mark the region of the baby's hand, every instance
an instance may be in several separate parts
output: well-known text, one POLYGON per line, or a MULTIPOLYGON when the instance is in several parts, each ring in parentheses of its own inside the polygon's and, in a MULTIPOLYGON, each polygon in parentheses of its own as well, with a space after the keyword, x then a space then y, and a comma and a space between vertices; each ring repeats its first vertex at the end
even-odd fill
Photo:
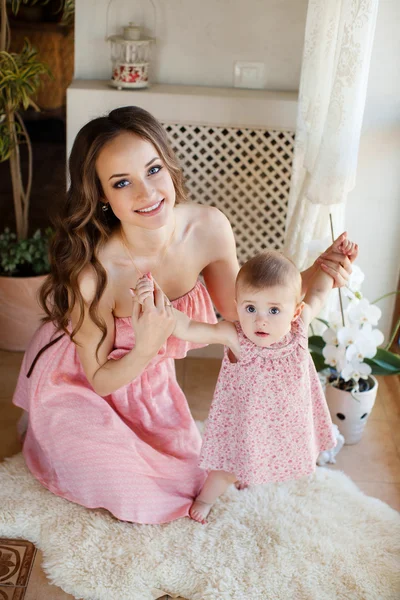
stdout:
POLYGON ((138 279, 135 289, 131 289, 132 296, 142 305, 146 299, 154 294, 154 282, 152 277, 149 272, 138 279))
POLYGON ((333 242, 332 246, 332 250, 348 257, 351 262, 354 261, 358 253, 358 245, 351 241, 347 238, 347 234, 348 233, 344 232, 333 242))

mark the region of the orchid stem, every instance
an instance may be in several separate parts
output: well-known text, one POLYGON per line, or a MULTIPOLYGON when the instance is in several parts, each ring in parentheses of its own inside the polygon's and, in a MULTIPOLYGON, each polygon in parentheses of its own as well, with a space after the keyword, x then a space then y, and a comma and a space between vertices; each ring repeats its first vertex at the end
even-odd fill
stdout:
POLYGON ((393 343, 395 339, 397 333, 400 327, 400 318, 398 319, 391 337, 388 343, 385 348, 387 350, 389 350, 393 343))
POLYGON ((400 290, 396 290, 398 291, 393 291, 382 296, 371 302, 371 304, 374 304, 380 301, 381 300, 386 298, 392 295, 395 295, 400 294, 400 290))
MULTIPOLYGON (((340 308, 342 319, 343 327, 345 327, 345 321, 343 305, 341 290, 339 287, 338 289, 340 308)), ((333 226, 332 214, 330 213, 329 212, 330 224, 331 231, 332 243, 335 240, 333 226)))

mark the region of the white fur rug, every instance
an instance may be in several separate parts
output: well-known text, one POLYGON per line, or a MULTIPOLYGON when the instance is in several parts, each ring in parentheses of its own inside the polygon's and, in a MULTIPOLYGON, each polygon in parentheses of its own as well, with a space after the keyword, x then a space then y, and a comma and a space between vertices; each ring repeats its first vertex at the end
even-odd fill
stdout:
POLYGON ((400 596, 400 515, 381 501, 366 496, 342 473, 320 467, 312 477, 295 482, 256 487, 239 492, 233 486, 217 503, 205 527, 185 518, 166 525, 134 525, 118 521, 103 510, 88 510, 53 495, 42 487, 28 472, 20 454, 0 465, 0 537, 19 537, 32 541, 44 552, 44 570, 52 582, 77 598, 87 600, 150 600, 164 593, 183 596, 189 600, 348 600, 398 600, 400 596))

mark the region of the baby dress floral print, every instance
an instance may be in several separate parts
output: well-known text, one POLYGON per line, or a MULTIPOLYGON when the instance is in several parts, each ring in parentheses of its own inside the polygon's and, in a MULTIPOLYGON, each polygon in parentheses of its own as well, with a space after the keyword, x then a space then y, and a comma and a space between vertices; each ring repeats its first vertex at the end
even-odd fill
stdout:
POLYGON ((200 462, 200 467, 209 470, 223 470, 234 474, 244 484, 259 484, 295 479, 314 472, 317 458, 320 452, 334 447, 336 442, 332 432, 332 423, 321 385, 309 352, 307 334, 303 321, 298 319, 292 323, 291 331, 280 341, 268 347, 258 347, 246 337, 237 322, 236 326, 240 345, 240 356, 236 362, 231 362, 226 347, 205 433, 200 462))

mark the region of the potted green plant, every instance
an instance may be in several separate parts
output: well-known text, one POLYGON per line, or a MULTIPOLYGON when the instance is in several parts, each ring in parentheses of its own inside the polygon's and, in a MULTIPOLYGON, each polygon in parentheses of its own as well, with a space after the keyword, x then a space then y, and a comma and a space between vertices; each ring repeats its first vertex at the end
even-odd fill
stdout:
POLYGON ((62 18, 63 8, 65 0, 11 0, 12 10, 16 19, 31 22, 59 22, 62 18))
MULTIPOLYGON (((10 32, 6 0, 0 0, 1 27, 0 32, 0 161, 9 161, 16 226, 16 235, 7 230, 1 235, 0 242, 2 257, 0 265, 0 301, 2 305, 0 316, 0 347, 9 350, 24 350, 33 332, 39 323, 41 312, 36 298, 36 294, 44 279, 44 274, 48 272, 47 251, 48 231, 43 234, 38 231, 29 239, 29 202, 32 180, 32 148, 28 133, 20 114, 21 110, 30 107, 39 110, 33 99, 40 84, 40 76, 48 73, 48 68, 37 59, 37 53, 26 40, 22 50, 18 53, 9 53, 10 32), (28 174, 25 182, 22 174, 20 153, 23 147, 28 153, 28 174)), ((14 11, 18 10, 21 0, 13 0, 12 7, 14 11)))
POLYGON ((400 373, 400 356, 389 351, 400 325, 400 318, 397 323, 388 343, 385 348, 379 347, 384 341, 384 336, 376 326, 381 316, 381 310, 375 304, 392 293, 388 294, 371 303, 361 295, 361 284, 365 276, 357 265, 353 265, 353 272, 345 292, 347 304, 342 310, 330 313, 327 321, 319 319, 327 327, 322 335, 313 335, 309 337, 309 348, 317 371, 327 369, 326 398, 333 422, 338 426, 345 439, 345 444, 354 444, 360 440, 367 421, 375 402, 378 386, 378 382, 374 375, 395 375, 400 373))

